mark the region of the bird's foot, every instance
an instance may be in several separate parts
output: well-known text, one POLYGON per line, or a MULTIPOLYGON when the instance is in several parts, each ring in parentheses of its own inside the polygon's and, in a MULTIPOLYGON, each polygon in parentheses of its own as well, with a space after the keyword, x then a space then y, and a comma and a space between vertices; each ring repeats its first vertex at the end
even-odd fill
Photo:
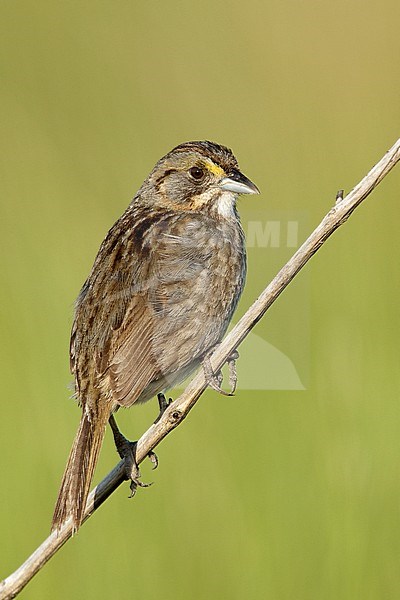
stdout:
POLYGON ((157 396, 159 405, 159 413, 155 421, 154 420, 154 424, 158 422, 161 418, 163 415, 165 411, 172 402, 172 398, 168 398, 168 400, 166 399, 164 394, 160 392, 157 396))
POLYGON ((231 388, 231 392, 227 392, 220 387, 223 380, 223 376, 221 370, 216 373, 213 371, 210 358, 212 351, 207 353, 204 357, 202 363, 205 378, 207 383, 211 388, 225 396, 233 396, 236 389, 237 382, 236 361, 239 356, 238 352, 234 350, 227 360, 229 371, 229 383, 231 388))
MULTIPOLYGON (((109 422, 113 432, 114 440, 118 454, 124 461, 126 479, 130 480, 130 487, 131 493, 129 497, 133 497, 135 494, 138 487, 146 488, 152 485, 152 483, 145 483, 140 480, 140 471, 136 459, 137 441, 129 441, 119 430, 113 415, 111 415, 109 422)), ((147 455, 153 464, 153 471, 158 465, 158 459, 156 454, 152 451, 147 455)))
POLYGON ((227 360, 228 367, 229 371, 229 382, 231 389, 231 395, 233 395, 236 390, 238 377, 237 377, 236 361, 239 357, 239 354, 237 350, 234 350, 227 360))

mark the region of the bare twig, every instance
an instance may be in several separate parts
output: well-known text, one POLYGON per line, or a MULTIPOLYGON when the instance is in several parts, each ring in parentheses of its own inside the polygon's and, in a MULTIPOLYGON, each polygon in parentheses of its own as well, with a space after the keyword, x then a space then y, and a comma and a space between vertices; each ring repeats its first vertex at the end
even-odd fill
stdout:
MULTIPOLYGON (((335 204, 315 230, 265 289, 215 351, 211 361, 214 373, 218 371, 299 271, 334 231, 347 220, 356 207, 364 200, 389 172, 400 159, 400 138, 385 155, 344 199, 342 189, 337 195, 335 204)), ((207 387, 203 373, 199 372, 193 379, 179 398, 169 405, 160 419, 149 428, 138 441, 137 450, 137 463, 142 462, 149 452, 157 446, 165 436, 181 423, 207 387)), ((0 584, 0 600, 13 599, 33 577, 72 535, 72 524, 68 520, 59 531, 54 531, 17 570, 0 584)), ((89 518, 94 512, 125 479, 122 460, 91 493, 88 499, 84 519, 89 518)))

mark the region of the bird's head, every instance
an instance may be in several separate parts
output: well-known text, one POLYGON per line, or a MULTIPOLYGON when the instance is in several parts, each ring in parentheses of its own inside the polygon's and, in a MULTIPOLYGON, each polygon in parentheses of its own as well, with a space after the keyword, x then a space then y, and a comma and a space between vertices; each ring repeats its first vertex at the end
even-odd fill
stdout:
POLYGON ((226 147, 207 141, 195 141, 184 143, 176 147, 165 156, 159 160, 139 191, 135 199, 139 198, 148 205, 182 211, 207 211, 216 213, 221 217, 229 218, 235 214, 236 199, 239 194, 258 194, 259 190, 240 170, 236 159, 231 150, 226 147))

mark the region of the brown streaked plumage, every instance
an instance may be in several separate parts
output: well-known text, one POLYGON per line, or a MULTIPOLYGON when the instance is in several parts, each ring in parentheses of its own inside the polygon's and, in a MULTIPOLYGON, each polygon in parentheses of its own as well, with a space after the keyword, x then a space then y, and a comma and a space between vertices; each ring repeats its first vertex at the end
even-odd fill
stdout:
POLYGON ((209 350, 223 338, 244 286, 246 270, 244 236, 236 208, 236 200, 239 193, 258 193, 257 188, 240 171, 234 155, 226 147, 206 141, 186 143, 176 147, 158 162, 124 213, 109 231, 99 250, 90 274, 77 299, 70 348, 71 370, 75 377, 76 394, 82 409, 81 421, 65 470, 51 526, 56 529, 71 516, 75 531, 80 527, 90 485, 109 418, 118 408, 146 401, 156 394, 174 386, 199 366, 209 350))

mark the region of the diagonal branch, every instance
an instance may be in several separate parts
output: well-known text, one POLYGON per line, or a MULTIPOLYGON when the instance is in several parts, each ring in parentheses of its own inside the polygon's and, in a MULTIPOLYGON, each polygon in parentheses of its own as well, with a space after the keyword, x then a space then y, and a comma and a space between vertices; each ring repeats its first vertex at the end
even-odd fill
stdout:
MULTIPOLYGON (((400 160, 400 138, 385 155, 344 199, 339 193, 336 203, 309 237, 280 271, 214 352, 211 362, 214 372, 218 371, 299 271, 335 230, 346 221, 355 209, 373 190, 400 160)), ((179 398, 170 404, 159 421, 151 426, 141 437, 137 445, 137 463, 142 462, 149 452, 157 446, 167 434, 182 422, 207 387, 203 373, 199 372, 193 379, 179 398)), ((72 523, 68 520, 59 531, 54 531, 17 570, 0 584, 0 600, 7 600, 15 597, 33 577, 72 535, 72 523)), ((87 503, 84 520, 90 517, 94 512, 113 492, 125 480, 122 460, 101 482, 90 494, 87 503)))

